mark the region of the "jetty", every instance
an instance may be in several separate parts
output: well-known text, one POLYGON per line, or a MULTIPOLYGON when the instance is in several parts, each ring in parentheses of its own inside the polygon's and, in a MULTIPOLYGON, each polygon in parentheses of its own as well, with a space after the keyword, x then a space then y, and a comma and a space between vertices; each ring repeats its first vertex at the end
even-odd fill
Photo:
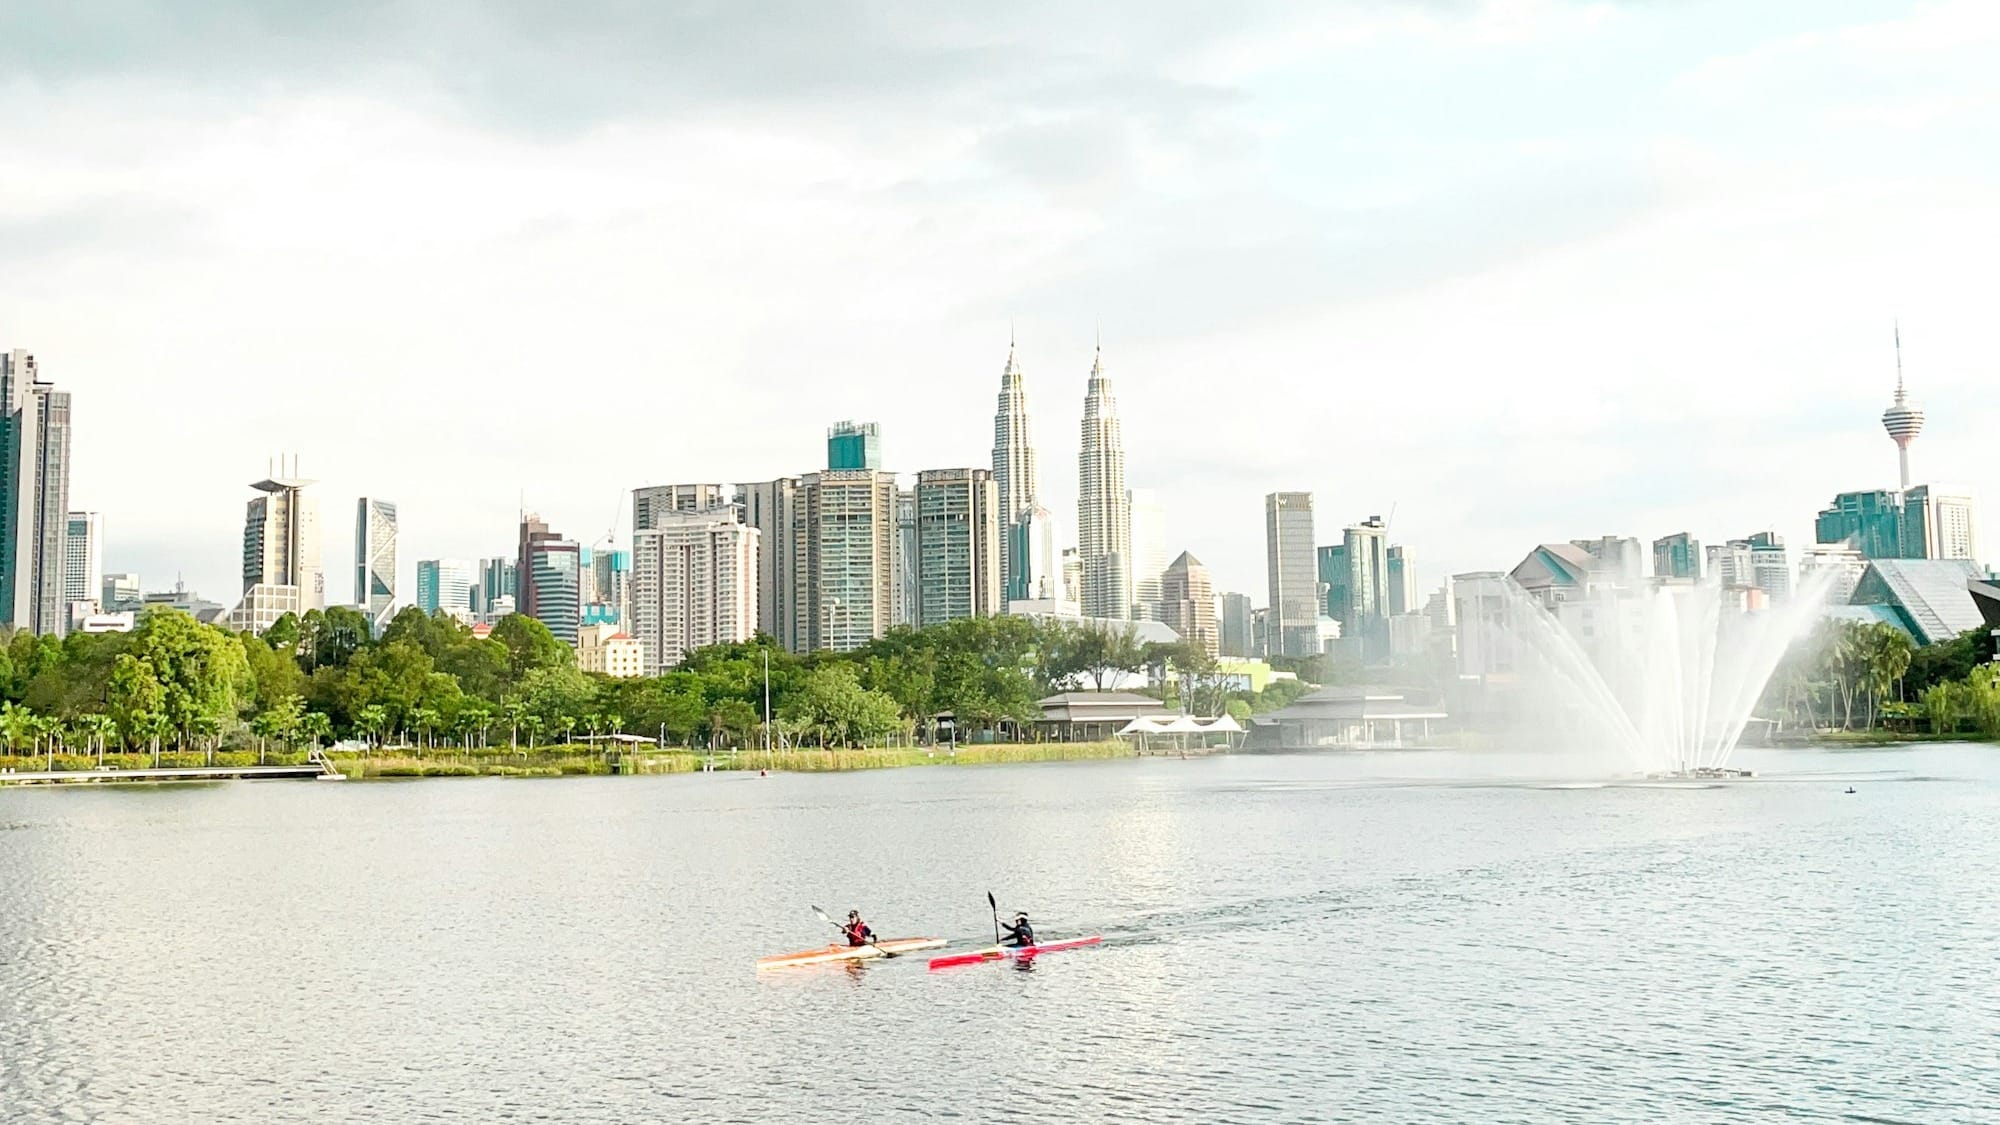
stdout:
POLYGON ((0 785, 46 783, 70 784, 210 781, 245 779, 307 779, 337 781, 346 779, 323 754, 314 753, 304 765, 287 765, 212 767, 171 767, 123 769, 115 767, 80 770, 56 770, 0 772, 0 785))

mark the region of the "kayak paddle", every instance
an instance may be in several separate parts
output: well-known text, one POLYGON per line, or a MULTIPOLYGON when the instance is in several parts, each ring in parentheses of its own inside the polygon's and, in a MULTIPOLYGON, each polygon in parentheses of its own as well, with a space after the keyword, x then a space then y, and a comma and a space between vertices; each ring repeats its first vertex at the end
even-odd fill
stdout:
MULTIPOLYGON (((812 905, 811 910, 823 921, 842 933, 846 933, 846 929, 832 919, 816 905, 812 905)), ((900 955, 882 948, 877 940, 871 934, 866 943, 876 948, 883 957, 890 958, 900 955)))
POLYGON ((995 930, 995 944, 999 944, 1001 939, 1000 934, 1001 926, 998 918, 997 901, 990 889, 987 896, 992 913, 995 930))

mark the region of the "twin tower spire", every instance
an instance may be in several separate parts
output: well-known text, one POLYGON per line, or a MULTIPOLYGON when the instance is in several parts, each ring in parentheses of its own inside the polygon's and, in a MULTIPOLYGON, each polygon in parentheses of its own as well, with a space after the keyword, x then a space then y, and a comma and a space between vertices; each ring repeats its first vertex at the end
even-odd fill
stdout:
MULTIPOLYGON (((1101 343, 1096 351, 1086 388, 1079 459, 1077 539, 1081 589, 1064 592, 1081 600, 1085 615, 1125 618, 1130 602, 1130 512, 1121 429, 1111 382, 1103 373, 1101 343)), ((1003 554, 1003 577, 1011 599, 1054 596, 1066 586, 1062 573, 1052 573, 1056 558, 1046 510, 1038 506, 1039 486, 1023 376, 1011 338, 996 411, 992 467, 1001 510, 1008 524, 1007 549, 1003 554)))

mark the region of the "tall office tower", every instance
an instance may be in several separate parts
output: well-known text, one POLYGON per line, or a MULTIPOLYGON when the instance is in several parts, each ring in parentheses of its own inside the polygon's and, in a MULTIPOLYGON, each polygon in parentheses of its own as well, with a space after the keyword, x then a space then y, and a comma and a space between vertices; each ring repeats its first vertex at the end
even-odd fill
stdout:
POLYGON ((745 524, 758 530, 757 590, 758 630, 774 638, 778 644, 790 652, 806 652, 812 645, 807 610, 808 541, 804 484, 799 478, 781 478, 773 481, 740 485, 735 498, 745 524))
POLYGON ((380 636, 395 610, 396 599, 398 517, 395 503, 377 498, 362 497, 357 502, 355 542, 355 602, 369 618, 374 635, 380 636))
POLYGON ((730 494, 724 485, 698 483, 648 486, 632 490, 632 529, 636 531, 658 526, 659 518, 668 513, 695 513, 706 512, 730 503, 730 494))
POLYGON ((501 615, 496 613, 503 598, 508 612, 512 612, 518 595, 518 560, 505 557, 488 557, 480 561, 471 607, 476 617, 490 624, 501 615))
POLYGON ((1739 573, 1747 558, 1748 581, 1739 580, 1736 584, 1751 586, 1761 591, 1774 602, 1789 597, 1791 586, 1791 572, 1788 552, 1782 537, 1772 532, 1760 532, 1744 538, 1729 540, 1727 544, 1731 551, 1731 567, 1739 573))
MULTIPOLYGON (((632 560, 629 552, 601 547, 588 553, 588 600, 594 613, 601 623, 623 623, 629 615, 632 560)), ((716 511, 715 506, 700 511, 716 511)), ((728 518, 737 519, 732 513, 728 518)))
POLYGON ((1081 599, 1084 616, 1127 619, 1131 602, 1130 518, 1121 427, 1111 382, 1102 372, 1100 348, 1088 380, 1081 431, 1078 548, 1081 566, 1081 599))
POLYGON ((1254 606, 1251 597, 1243 594, 1230 592, 1220 595, 1221 604, 1218 654, 1224 657, 1247 658, 1252 655, 1254 647, 1252 624, 1254 606))
POLYGON ((1212 657, 1219 656, 1221 636, 1217 626, 1213 585, 1207 568, 1185 550, 1162 572, 1162 620, 1188 643, 1198 645, 1212 657))
POLYGON ((473 563, 460 559, 431 559, 418 561, 416 565, 416 606, 427 614, 444 613, 463 618, 472 615, 472 593, 475 583, 473 563))
POLYGON ((1900 490, 1907 492, 1912 487, 1909 463, 1909 448, 1921 431, 1924 423, 1924 415, 1921 409, 1906 398, 1900 354, 1900 332, 1898 324, 1895 329, 1895 344, 1897 383, 1893 403, 1883 412, 1882 421, 1885 429, 1898 448, 1900 490))
POLYGON ((1081 607, 1083 580, 1083 567, 1079 550, 1074 547, 1066 547, 1061 552, 1061 601, 1081 607))
POLYGON ((1008 541, 1002 552, 1003 586, 1007 600, 1019 600, 1031 597, 1032 578, 1015 572, 1033 567, 1032 529, 1025 529, 1017 538, 1013 527, 1029 515, 1039 495, 1035 452, 1032 441, 1023 374, 1016 362, 1012 339, 998 394, 992 454, 992 473, 998 496, 1000 526, 1008 541))
POLYGON ((1847 605, 1870 561, 1856 549, 1844 546, 1822 544, 1802 550, 1798 568, 1800 590, 1808 590, 1824 575, 1825 587, 1820 601, 1829 605, 1847 605))
POLYGON ((40 380, 36 361, 29 352, 15 349, 0 356, 0 475, 0 626, 59 635, 66 631, 69 617, 65 601, 71 414, 71 396, 40 380))
POLYGON ((581 621, 581 562, 579 545, 554 534, 536 513, 527 513, 521 518, 517 570, 517 610, 542 622, 556 638, 572 645, 577 643, 581 621))
POLYGON ((1349 619, 1350 609, 1349 583, 1350 577, 1345 542, 1318 547, 1316 552, 1317 572, 1324 614, 1341 625, 1345 633, 1352 634, 1353 622, 1349 619))
POLYGON ((1815 524, 1815 540, 1820 544, 1848 546, 1869 559, 1903 557, 1903 500, 1899 493, 1888 490, 1864 490, 1836 494, 1829 507, 1818 512, 1815 524))
POLYGON ((852 421, 842 421, 829 428, 827 435, 827 467, 829 471, 879 471, 881 466, 879 427, 875 422, 859 423, 852 421))
POLYGON ((896 534, 894 542, 893 579, 895 594, 892 625, 917 626, 920 615, 920 589, 918 571, 918 533, 917 498, 914 489, 899 489, 896 498, 896 534))
POLYGON ((320 567, 320 543, 317 504, 304 490, 313 482, 297 476, 295 462, 288 475, 270 477, 250 485, 262 494, 248 503, 243 541, 243 596, 229 617, 230 627, 240 632, 262 633, 286 613, 300 614, 325 607, 324 577, 320 567))
POLYGON ((806 536, 805 624, 808 631, 808 648, 850 651, 884 634, 892 624, 896 594, 894 579, 897 486, 893 474, 855 470, 809 474, 802 479, 806 536))
POLYGON ((1276 492, 1266 495, 1267 570, 1270 619, 1268 632, 1271 654, 1300 657, 1318 654, 1317 626, 1320 608, 1313 521, 1313 498, 1310 492, 1276 492))
POLYGON ((1422 607, 1417 590, 1415 571, 1405 547, 1399 545, 1386 547, 1386 572, 1388 611, 1391 617, 1419 611, 1422 607))
POLYGON ((111 613, 130 612, 138 610, 144 602, 141 578, 137 573, 110 573, 103 576, 100 605, 104 612, 111 613))
POLYGON ((1921 485, 1905 490, 1902 500, 1902 557, 1928 559, 1973 559, 1977 558, 1974 515, 1975 501, 1968 490, 1921 485))
POLYGON ((1700 580, 1702 573, 1701 544, 1687 532, 1680 532, 1653 541, 1653 568, 1655 578, 1700 580))
POLYGON ((632 552, 632 608, 628 630, 641 644, 644 673, 654 676, 677 667, 691 651, 711 645, 750 641, 757 629, 758 531, 741 523, 736 508, 712 507, 701 511, 661 511, 652 526, 634 532, 632 552))
POLYGON ((1002 611, 997 483, 987 469, 943 469, 920 472, 915 489, 917 613, 916 625, 925 627, 973 616, 989 616, 1002 611))
POLYGON ((85 613, 102 606, 102 517, 96 512, 69 512, 68 516, 64 558, 64 601, 72 624, 80 612, 85 613))
POLYGON ((1386 525, 1380 516, 1373 516, 1344 530, 1341 556, 1345 564, 1346 614, 1341 618, 1344 638, 1356 638, 1364 661, 1374 662, 1389 656, 1387 626, 1390 601, 1386 525))
POLYGON ((1064 584, 1053 513, 1038 501, 1032 501, 1003 531, 1006 543, 1003 553, 1003 568, 1007 585, 1003 593, 1003 604, 1025 600, 1076 600, 1063 592, 1064 584))
POLYGON ((1127 491, 1127 508, 1129 515, 1132 604, 1129 615, 1133 620, 1161 620, 1161 604, 1164 600, 1162 580, 1169 561, 1166 545, 1165 513, 1156 495, 1149 490, 1132 489, 1127 491))

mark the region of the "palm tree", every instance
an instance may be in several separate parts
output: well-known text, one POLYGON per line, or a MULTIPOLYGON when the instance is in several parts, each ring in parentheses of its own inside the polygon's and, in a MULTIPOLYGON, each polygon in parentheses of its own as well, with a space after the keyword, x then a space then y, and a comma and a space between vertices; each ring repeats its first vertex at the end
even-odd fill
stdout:
POLYGON ((434 729, 440 720, 439 712, 433 709, 420 707, 412 710, 409 717, 411 726, 415 729, 420 747, 429 748, 429 732, 434 729))
POLYGON ((7 749, 12 752, 19 753, 24 739, 31 736, 31 723, 34 716, 25 707, 10 702, 0 705, 0 738, 4 738, 7 749))
POLYGON ((457 724, 464 736, 464 748, 469 751, 472 747, 472 736, 477 734, 479 745, 483 750, 486 740, 486 733, 492 721, 493 715, 489 709, 481 706, 471 706, 463 708, 459 713, 457 724))
POLYGON ((376 740, 388 729, 388 714, 385 707, 371 704, 360 708, 355 715, 355 725, 363 732, 365 754, 365 748, 376 745, 376 740))
POLYGON ((522 715, 518 724, 519 728, 528 731, 530 748, 532 749, 535 744, 537 735, 545 725, 540 716, 531 713, 522 715))
POLYGON ((528 715, 528 709, 525 703, 517 699, 506 701, 503 705, 503 711, 510 725, 510 749, 519 751, 519 733, 528 715))
POLYGON ((566 743, 570 740, 570 736, 578 724, 577 719, 573 716, 565 714, 558 717, 556 728, 562 732, 566 743))
POLYGON ((318 750, 322 739, 330 739, 332 734, 332 723, 329 716, 321 712, 314 711, 303 714, 298 721, 298 732, 308 740, 312 749, 318 750))

